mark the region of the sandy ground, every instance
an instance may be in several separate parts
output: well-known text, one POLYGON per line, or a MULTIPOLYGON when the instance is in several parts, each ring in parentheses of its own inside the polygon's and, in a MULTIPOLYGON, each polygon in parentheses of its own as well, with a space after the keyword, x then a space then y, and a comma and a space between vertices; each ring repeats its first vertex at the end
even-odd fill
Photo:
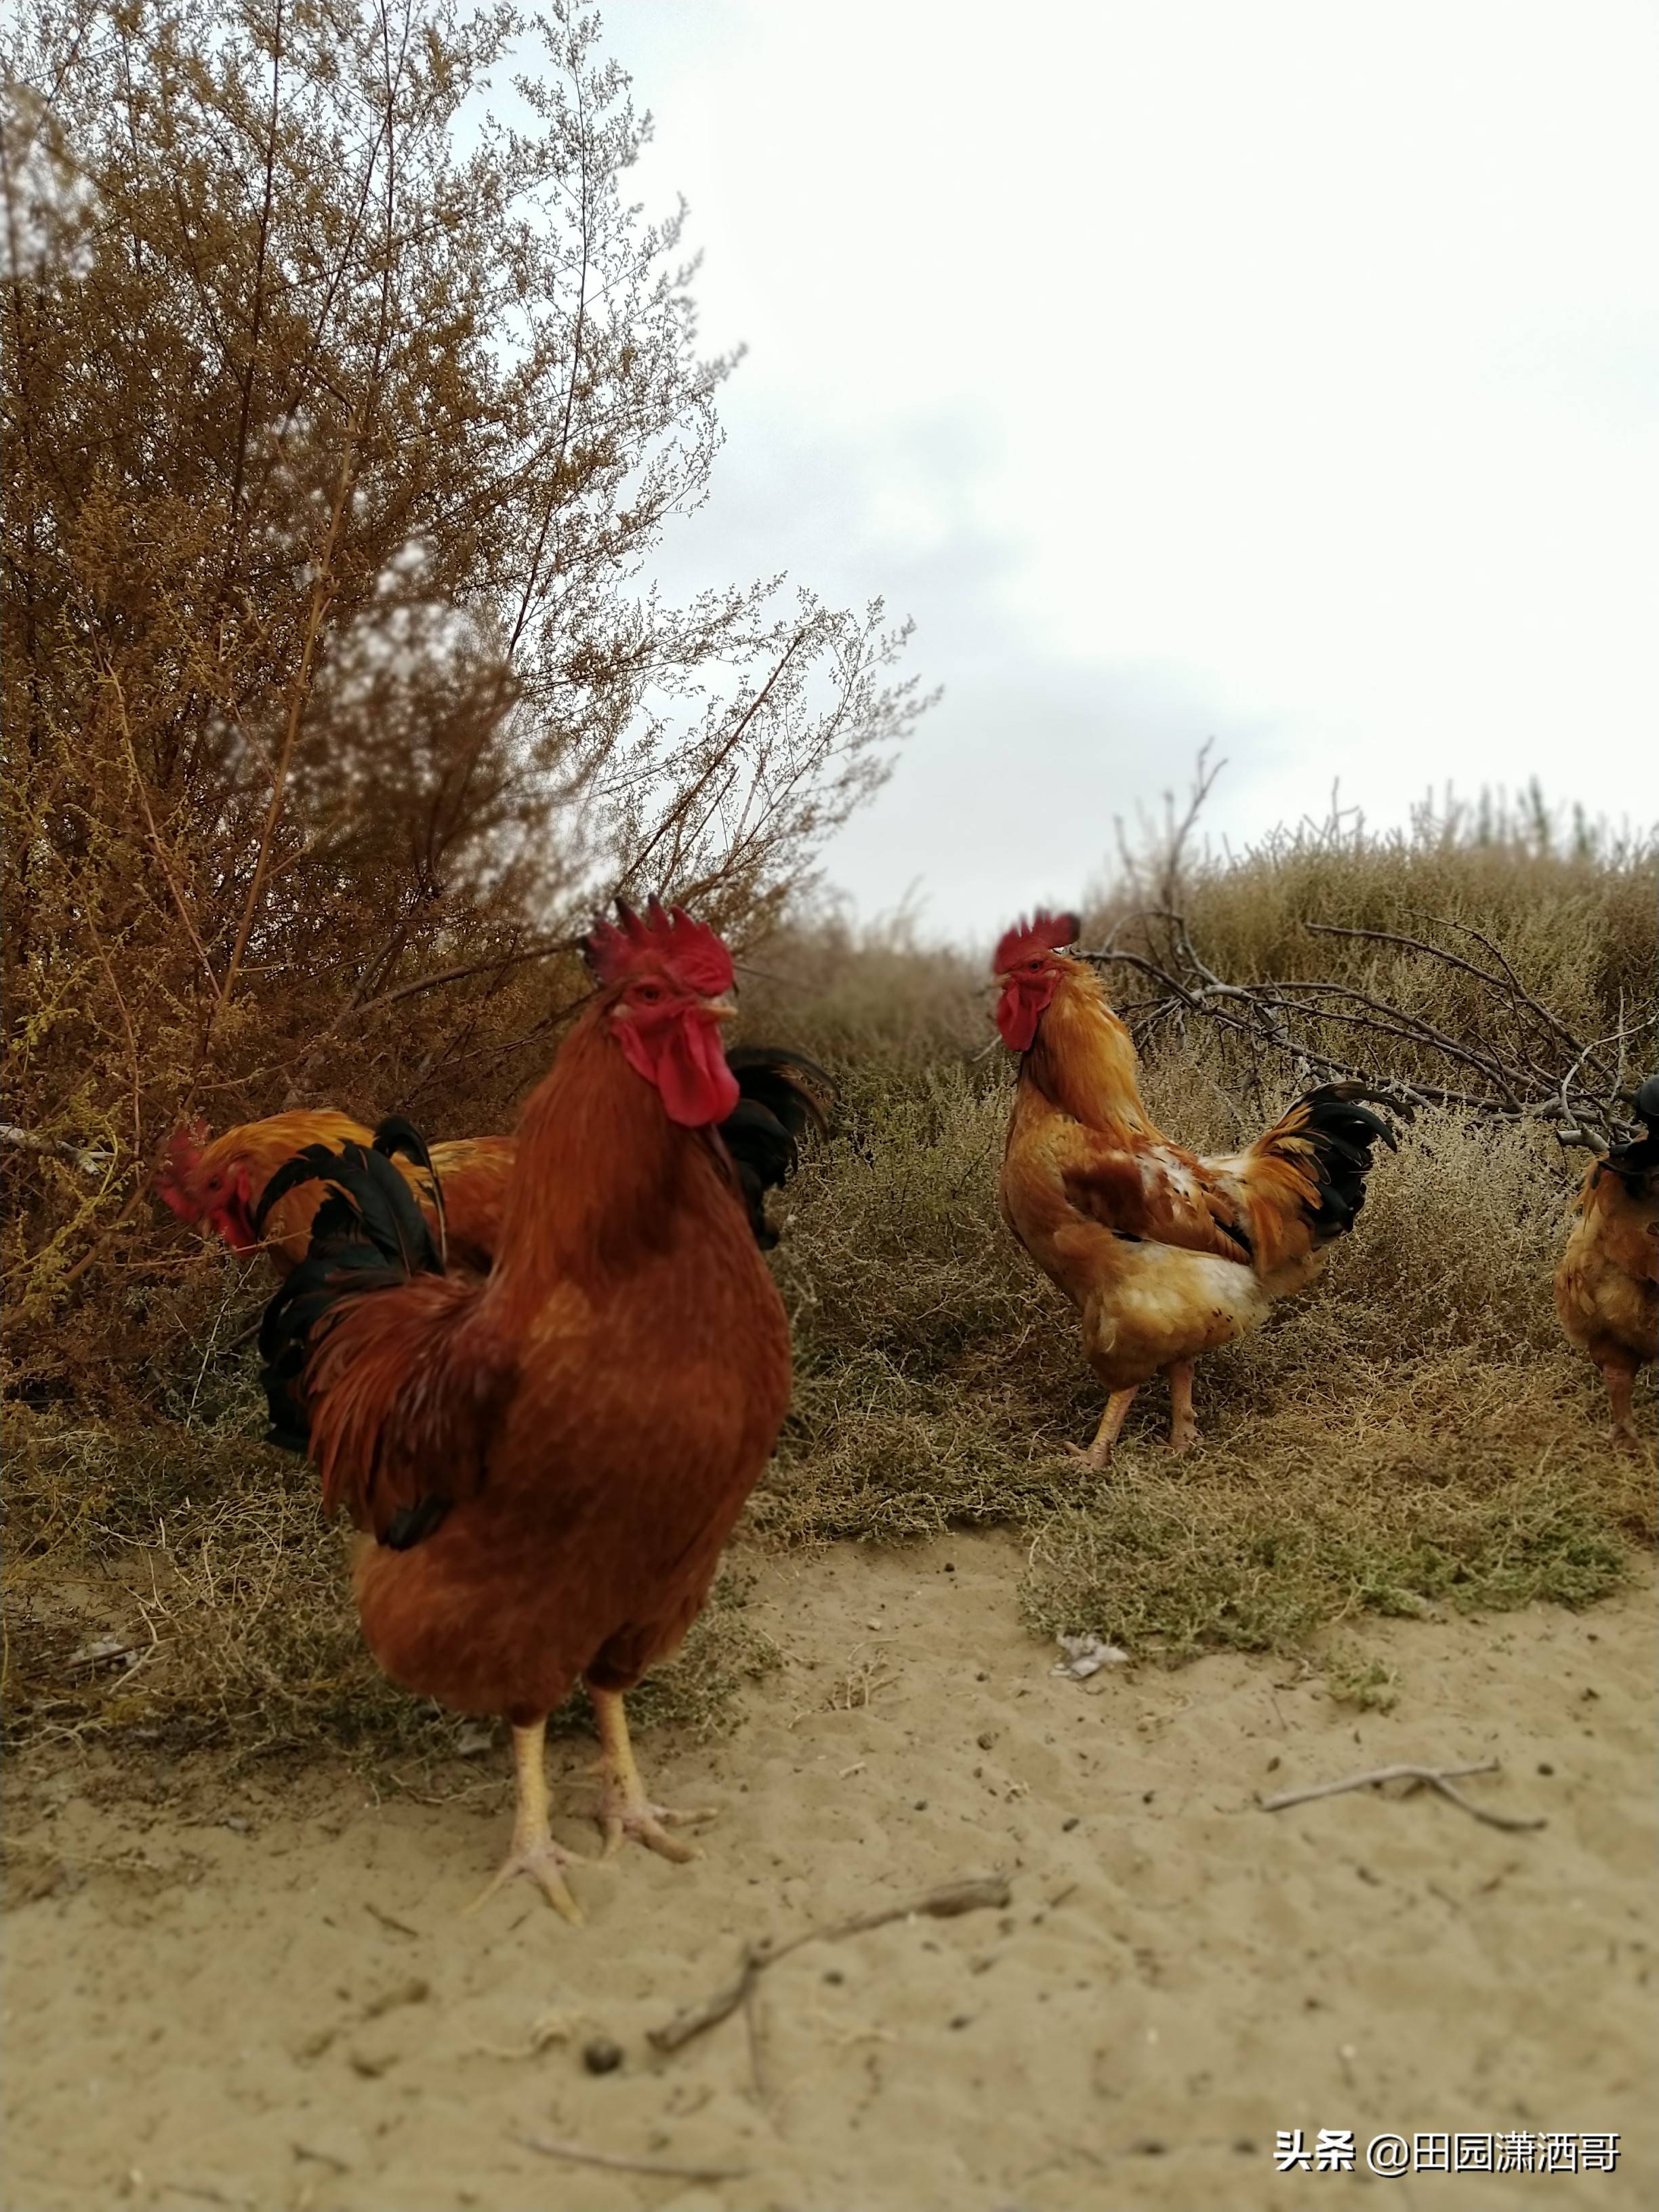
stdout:
MULTIPOLYGON (((506 1757, 458 1765, 433 1792, 375 1794, 345 1772, 283 1778, 68 1763, 10 1807, 18 1891, 6 1954, 8 2212, 210 2203, 284 2212, 613 2212, 640 2206, 683 2212, 1058 2212, 1080 2206, 1253 2212, 1375 2191, 1404 2208, 1609 2207, 1657 2202, 1648 2103, 1653 2044, 1654 1656, 1650 1586, 1590 1613, 1367 1626, 1358 1638, 1402 1670, 1397 1710, 1358 1716, 1285 1662, 1214 1657, 1176 1674, 1122 1667, 1073 1683, 1017 1624, 1013 1546, 964 1537, 916 1553, 834 1552, 763 1570, 758 1614, 783 1654, 734 1735, 713 1744, 647 1736, 641 1756, 659 1796, 722 1808, 700 1863, 678 1869, 639 1851, 574 1877, 590 1924, 567 1928, 524 1886, 461 1917, 506 1844, 506 1757), (1624 2130, 1617 2174, 1376 2179, 1273 2172, 1276 2129, 1389 2130, 1624 2130), (730 1980, 746 1939, 791 1936, 937 1884, 1000 1870, 1010 1878, 1010 1905, 807 1944, 762 1975, 755 2004, 665 2058, 646 2033, 730 1980), (1540 1832, 1504 1832, 1424 1792, 1398 1802, 1370 1791, 1264 1814, 1257 1794, 1405 1759, 1453 1763, 1490 1756, 1504 1771, 1464 1786, 1486 1808, 1548 1818, 1540 1832), (524 2137, 726 2178, 625 2173, 538 2154, 524 2137), (584 2047, 605 2039, 622 2048, 614 2071, 588 2071, 584 2047)), ((583 1746, 554 1748, 565 1840, 591 1849, 583 1746)))

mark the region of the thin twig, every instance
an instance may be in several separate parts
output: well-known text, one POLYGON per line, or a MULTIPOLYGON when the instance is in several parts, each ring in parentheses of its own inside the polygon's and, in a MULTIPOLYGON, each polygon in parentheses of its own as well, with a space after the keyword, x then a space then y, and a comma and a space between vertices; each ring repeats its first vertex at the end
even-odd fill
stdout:
POLYGON ((747 2178, 753 2170, 748 2167, 699 2166, 595 2151, 568 2142, 536 2137, 509 2128, 507 2139, 544 2156, 572 2163, 609 2170, 713 2185, 747 2178))
POLYGON ((228 1006, 257 918, 271 860, 273 842, 284 806, 289 778, 311 688, 319 640, 336 594, 335 559, 355 483, 361 422, 356 413, 348 422, 334 499, 323 542, 315 563, 306 626, 299 664, 290 682, 288 715, 238 933, 219 991, 219 1006, 228 1006))
POLYGON ((366 1909, 371 1916, 389 1929, 408 1937, 419 1937, 420 1931, 413 1926, 386 1911, 372 1900, 365 1900, 366 1909))
POLYGON ((1399 1764, 1369 1771, 1328 1783, 1283 1793, 1260 1802, 1261 1810, 1271 1813, 1308 1802, 1397 1780, 1431 1787, 1480 1821, 1507 1831, 1536 1830, 1547 1825, 1545 1818, 1504 1815, 1476 1805, 1452 1786, 1452 1778, 1500 1771, 1500 1761, 1495 1759, 1442 1769, 1412 1764, 1399 1764))
POLYGON ((819 1941, 839 1941, 898 1921, 921 1916, 949 1917, 979 1909, 1006 1907, 1012 1893, 1006 1876, 994 1875, 953 1882, 834 1924, 813 1927, 784 1942, 766 1939, 746 1945, 738 1976, 702 2004, 682 2012, 663 2027, 648 2031, 647 2039, 659 2052, 669 2053, 729 2016, 746 2002, 759 1972, 805 1945, 819 1941))
POLYGON ((44 1154, 60 1155, 70 1159, 87 1176, 101 1176, 114 1158, 110 1152, 77 1146, 69 1140, 49 1139, 11 1123, 0 1123, 0 1146, 13 1146, 44 1154))

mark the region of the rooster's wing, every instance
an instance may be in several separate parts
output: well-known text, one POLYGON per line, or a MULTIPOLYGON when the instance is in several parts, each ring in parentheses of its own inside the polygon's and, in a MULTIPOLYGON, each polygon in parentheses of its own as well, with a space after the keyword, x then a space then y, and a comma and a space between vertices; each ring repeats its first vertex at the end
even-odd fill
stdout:
POLYGON ((1250 1265, 1253 1247, 1238 1205, 1225 1189, 1206 1174, 1204 1163, 1177 1147, 1161 1142, 1124 1147, 1093 1131, 1078 1127, 1060 1173, 1065 1198, 1073 1211, 1105 1226, 1122 1239, 1160 1243, 1250 1265))
POLYGON ((407 1125, 386 1124, 374 1146, 309 1147, 273 1177, 267 1200, 309 1181, 323 1182, 329 1193, 314 1216, 308 1255, 268 1305, 259 1339, 275 1441, 310 1452, 322 1472, 325 1510, 345 1505, 354 1523, 394 1549, 409 1548, 439 1526, 452 1506, 482 1488, 489 1438, 514 1367, 491 1325, 485 1285, 469 1274, 448 1274, 424 1212, 388 1151, 408 1151, 428 1178, 432 1162, 407 1125))

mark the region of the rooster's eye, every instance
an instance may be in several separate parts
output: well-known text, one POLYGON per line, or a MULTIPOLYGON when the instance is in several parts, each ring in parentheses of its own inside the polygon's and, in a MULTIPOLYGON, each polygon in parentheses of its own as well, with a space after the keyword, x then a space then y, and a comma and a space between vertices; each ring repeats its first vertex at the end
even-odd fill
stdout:
POLYGON ((663 995, 660 987, 648 983, 639 985, 634 995, 638 1002, 649 1005, 659 1002, 663 995))

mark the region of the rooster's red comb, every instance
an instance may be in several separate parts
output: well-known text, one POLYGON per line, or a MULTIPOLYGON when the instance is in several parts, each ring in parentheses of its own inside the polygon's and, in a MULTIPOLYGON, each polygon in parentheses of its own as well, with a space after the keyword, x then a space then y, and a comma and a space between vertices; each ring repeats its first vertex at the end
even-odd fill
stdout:
POLYGON ((992 964, 993 973, 1001 974, 1032 955, 1062 948, 1074 943, 1081 933, 1080 918, 1070 912, 1054 913, 1039 908, 1028 923, 1023 918, 1004 934, 997 945, 992 964))
POLYGON ((665 969, 677 982, 704 997, 716 997, 731 990, 734 979, 733 963, 726 946, 708 926, 696 922, 681 908, 665 908, 653 895, 642 917, 619 899, 617 903, 617 923, 598 920, 586 939, 584 957, 600 984, 611 986, 647 963, 665 969))

